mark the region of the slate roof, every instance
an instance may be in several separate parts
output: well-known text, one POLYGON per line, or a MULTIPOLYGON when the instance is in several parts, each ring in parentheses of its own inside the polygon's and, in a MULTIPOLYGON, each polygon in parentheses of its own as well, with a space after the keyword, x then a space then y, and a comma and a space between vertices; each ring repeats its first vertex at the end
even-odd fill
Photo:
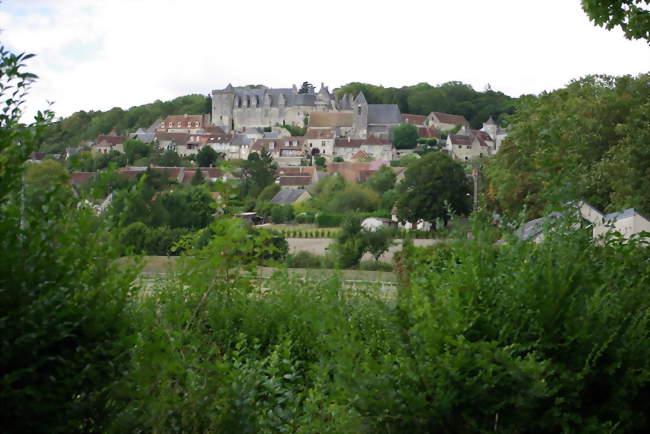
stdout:
POLYGON ((298 198, 306 192, 306 190, 300 189, 281 189, 271 200, 272 203, 281 204, 291 204, 295 202, 298 198))
POLYGON ((315 168, 311 166, 288 166, 286 167, 280 167, 278 170, 278 174, 281 176, 294 176, 307 175, 312 176, 315 171, 315 168))
POLYGON ((236 134, 232 137, 231 144, 232 145, 239 146, 251 144, 252 139, 248 137, 247 136, 246 134, 236 134))
POLYGON ((173 133, 162 131, 158 131, 156 134, 156 140, 161 141, 169 141, 173 142, 178 145, 185 144, 190 141, 190 134, 186 133, 173 133))
POLYGON ((134 133, 132 133, 128 136, 131 138, 134 138, 139 140, 147 144, 153 142, 155 139, 155 132, 147 132, 141 129, 140 129, 134 133))
POLYGON ((637 214, 640 214, 633 208, 629 208, 622 211, 613 213, 607 214, 603 217, 603 220, 607 222, 610 221, 616 221, 620 219, 629 218, 627 217, 632 217, 637 214))
POLYGON ((399 124, 401 121, 401 117, 400 113, 399 108, 396 104, 368 104, 368 123, 395 124, 399 124))

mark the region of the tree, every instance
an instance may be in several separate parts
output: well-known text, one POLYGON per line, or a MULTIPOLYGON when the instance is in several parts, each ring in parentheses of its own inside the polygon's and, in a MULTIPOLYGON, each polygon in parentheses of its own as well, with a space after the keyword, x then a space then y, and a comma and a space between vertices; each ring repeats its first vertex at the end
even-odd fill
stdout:
POLYGON ((256 198, 265 187, 275 182, 276 176, 277 166, 273 161, 271 155, 263 148, 261 153, 253 152, 249 154, 248 158, 242 165, 242 177, 241 188, 243 197, 248 196, 256 198))
POLYGON ((310 83, 307 81, 303 82, 303 83, 298 91, 299 94, 314 93, 314 86, 310 83))
POLYGON ((417 141, 419 136, 417 127, 411 124, 401 124, 393 129, 392 132, 393 143, 396 149, 414 149, 417 145, 417 141))
POLYGON ((355 215, 349 215, 344 221, 339 234, 334 245, 334 251, 336 254, 338 265, 342 268, 347 268, 358 265, 359 262, 365 250, 364 238, 363 237, 360 217, 355 215))
POLYGON ((180 166, 181 162, 180 156, 176 152, 172 150, 166 150, 160 157, 157 164, 164 167, 176 167, 180 166))
POLYGON ((491 206, 501 213, 515 215, 525 208, 530 218, 540 216, 548 205, 557 206, 573 200, 585 200, 602 210, 617 211, 611 208, 622 204, 633 206, 646 213, 650 210, 632 185, 642 187, 638 182, 646 178, 650 162, 643 156, 642 145, 649 135, 647 104, 650 99, 650 74, 643 74, 636 77, 589 76, 574 81, 564 88, 535 97, 527 97, 522 100, 517 111, 510 119, 509 135, 495 157, 488 160, 485 165, 490 191, 491 206), (632 165, 622 170, 624 161, 632 165), (640 148, 629 154, 633 147, 640 148), (615 166, 621 171, 616 175, 615 166))
POLYGON ((388 166, 381 166, 377 172, 370 177, 367 181, 367 183, 369 186, 380 194, 382 194, 391 189, 395 186, 396 178, 395 172, 388 166))
POLYGON ((201 167, 211 167, 215 164, 218 159, 219 155, 212 147, 208 146, 203 146, 198 152, 196 157, 198 166, 201 167))
POLYGON ((363 234, 365 251, 369 252, 374 258, 377 263, 380 257, 393 245, 393 233, 391 229, 386 227, 382 227, 375 230, 368 231, 364 229, 363 234))
POLYGON ((196 186, 203 184, 205 181, 205 177, 204 177, 200 168, 197 168, 193 177, 191 181, 191 185, 196 186))
POLYGON ((599 26, 610 30, 616 27, 620 27, 623 31, 626 38, 631 39, 644 39, 650 43, 650 11, 648 7, 650 0, 582 0, 582 8, 589 17, 589 19, 599 26))
POLYGON ((446 221, 450 218, 449 209, 458 214, 467 214, 470 209, 469 202, 470 186, 462 166, 443 153, 434 152, 428 154, 409 167, 405 173, 405 179, 398 185, 399 197, 396 204, 399 218, 403 221, 415 223, 420 219, 434 223, 440 217, 446 221))
MULTIPOLYGON (((32 124, 21 123, 21 109, 29 84, 36 76, 23 71, 28 55, 15 55, 0 47, 0 191, 0 298, 0 331, 3 341, 0 363, 0 424, 16 432, 103 432, 118 402, 109 398, 109 390, 124 370, 124 354, 128 351, 123 339, 127 326, 125 308, 136 274, 127 264, 117 264, 118 249, 106 221, 97 218, 92 210, 80 204, 62 207, 56 194, 44 194, 38 207, 29 206, 23 199, 23 173, 26 159, 44 133, 51 114, 38 113, 32 124)), ((58 181, 51 186, 54 193, 62 187, 58 181)))
POLYGON ((124 142, 124 152, 126 155, 127 162, 132 165, 133 165, 136 160, 149 156, 151 151, 151 147, 140 140, 134 138, 130 138, 124 142))

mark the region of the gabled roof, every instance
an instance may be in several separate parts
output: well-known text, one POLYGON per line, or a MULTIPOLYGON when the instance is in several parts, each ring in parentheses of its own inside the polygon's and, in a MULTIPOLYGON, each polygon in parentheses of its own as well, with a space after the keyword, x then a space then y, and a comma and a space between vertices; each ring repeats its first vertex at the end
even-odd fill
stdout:
POLYGON ((308 128, 305 134, 305 139, 319 139, 326 140, 335 138, 335 133, 332 128, 308 128))
POLYGON ((400 124, 401 118, 399 107, 395 104, 369 104, 368 107, 368 123, 371 124, 375 123, 388 124, 400 124))
POLYGON ((467 135, 451 134, 448 136, 452 145, 471 145, 473 140, 472 141, 472 136, 467 135))
POLYGON ((355 159, 361 159, 368 158, 369 156, 366 152, 360 149, 350 158, 355 159))
POLYGON ((165 128, 169 128, 169 122, 173 123, 172 124, 171 129, 178 128, 178 122, 182 123, 181 124, 180 128, 187 128, 187 123, 190 122, 191 124, 191 128, 194 128, 195 122, 199 122, 199 126, 202 127, 203 125, 203 115, 189 115, 186 114, 182 115, 168 115, 164 120, 165 124, 165 128))
POLYGON ((360 147, 364 142, 364 140, 360 139, 340 138, 336 138, 334 146, 337 147, 357 148, 360 147))
POLYGON ((97 145, 103 142, 108 144, 112 146, 124 143, 125 139, 126 141, 126 136, 106 135, 98 135, 96 139, 95 140, 95 144, 97 145))
POLYGON ((309 117, 309 127, 352 127, 354 116, 352 112, 312 112, 309 117))
POLYGON ((438 112, 433 112, 430 114, 435 116, 441 123, 457 125, 464 125, 469 127, 469 122, 461 115, 455 115, 446 113, 438 112))
POLYGON ((418 127, 418 136, 422 138, 434 138, 439 136, 440 132, 434 127, 418 127))
POLYGON ((423 126, 427 117, 423 115, 405 114, 401 114, 401 122, 407 124, 411 124, 417 126, 423 126))
POLYGON ((626 218, 631 217, 635 215, 640 215, 640 213, 633 208, 629 208, 622 211, 606 214, 603 218, 603 220, 607 222, 611 221, 615 221, 626 218))
POLYGON ((156 134, 156 141, 169 141, 173 142, 178 145, 185 144, 190 141, 190 134, 186 133, 173 133, 162 131, 158 131, 156 134))
POLYGON ((300 189, 281 189, 271 200, 272 203, 281 204, 293 204, 297 200, 304 194, 309 194, 308 190, 300 189))
POLYGON ((299 176, 279 176, 279 184, 282 186, 306 186, 312 183, 312 175, 301 175, 299 176))
POLYGON ((278 168, 278 174, 281 176, 304 176, 308 175, 311 176, 315 173, 315 168, 311 166, 288 166, 286 167, 282 167, 278 168))
POLYGON ((97 172, 71 172, 69 178, 69 182, 72 184, 83 184, 89 181, 96 173, 97 172))

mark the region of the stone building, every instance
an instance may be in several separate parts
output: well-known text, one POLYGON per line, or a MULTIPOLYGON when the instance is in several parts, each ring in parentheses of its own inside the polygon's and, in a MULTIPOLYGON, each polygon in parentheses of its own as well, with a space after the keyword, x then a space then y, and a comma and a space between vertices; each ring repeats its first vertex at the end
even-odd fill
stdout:
POLYGON ((326 86, 322 85, 318 93, 309 93, 299 94, 295 85, 291 88, 281 88, 277 89, 265 88, 235 88, 229 84, 224 90, 212 90, 212 125, 223 127, 226 132, 246 128, 261 128, 287 124, 301 127, 307 124, 310 113, 319 111, 324 112, 336 110, 336 99, 328 90, 326 86))

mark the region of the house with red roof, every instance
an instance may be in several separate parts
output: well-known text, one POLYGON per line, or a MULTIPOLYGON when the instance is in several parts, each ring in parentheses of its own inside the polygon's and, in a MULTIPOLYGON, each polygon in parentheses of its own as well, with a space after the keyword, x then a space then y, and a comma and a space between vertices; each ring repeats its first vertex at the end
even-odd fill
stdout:
POLYGON ((455 128, 464 126, 468 128, 470 127, 469 122, 461 115, 457 115, 439 112, 431 112, 427 117, 424 126, 433 127, 440 131, 451 130, 455 128))

